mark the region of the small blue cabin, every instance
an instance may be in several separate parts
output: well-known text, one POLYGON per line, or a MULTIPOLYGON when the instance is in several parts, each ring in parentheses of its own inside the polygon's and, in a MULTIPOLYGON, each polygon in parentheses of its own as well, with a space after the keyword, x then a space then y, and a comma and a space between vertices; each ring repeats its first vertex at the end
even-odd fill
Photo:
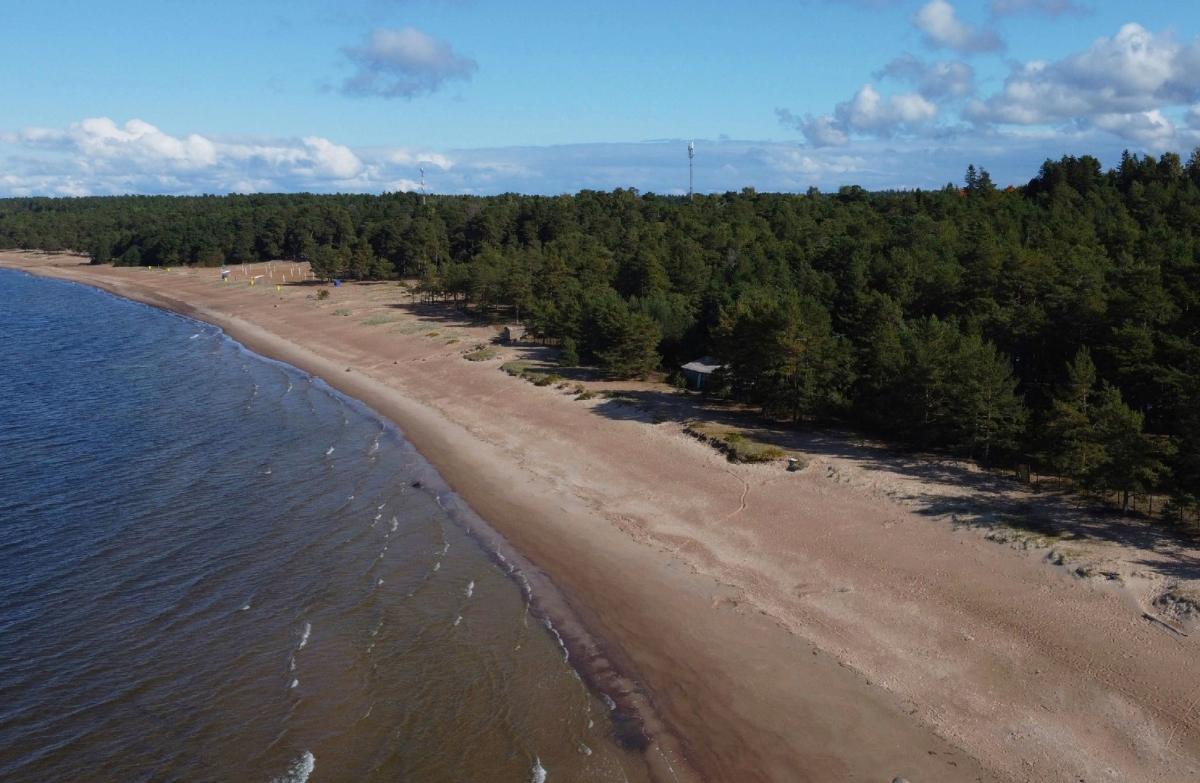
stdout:
POLYGON ((722 367, 712 356, 705 356, 683 365, 681 368, 688 386, 693 389, 702 390, 707 386, 713 373, 722 367))

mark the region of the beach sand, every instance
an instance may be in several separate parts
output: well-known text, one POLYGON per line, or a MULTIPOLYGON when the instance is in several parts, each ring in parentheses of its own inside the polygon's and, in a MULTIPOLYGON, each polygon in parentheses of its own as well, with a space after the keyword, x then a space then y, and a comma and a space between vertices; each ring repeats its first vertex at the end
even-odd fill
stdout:
POLYGON ((660 779, 732 781, 889 781, 900 774, 912 781, 1192 781, 1200 779, 1200 669, 1195 633, 1147 603, 1156 589, 1194 585, 1200 553, 1175 540, 1125 541, 1116 577, 1082 578, 1051 561, 1043 547, 996 542, 977 526, 952 524, 948 513, 990 493, 954 471, 905 471, 903 458, 856 443, 813 439, 807 468, 790 474, 779 465, 735 465, 685 433, 679 421, 654 417, 613 399, 578 400, 554 386, 537 387, 498 369, 515 351, 476 363, 461 356, 495 331, 458 320, 448 311, 417 308, 395 283, 341 286, 319 302, 311 285, 247 284, 242 276, 268 273, 258 264, 222 284, 217 270, 89 267, 76 257, 5 253, 0 264, 95 286, 215 324, 251 349, 312 373, 392 419, 467 503, 533 564, 532 575, 555 586, 545 611, 563 617, 580 673, 618 698, 630 742, 648 735, 647 757, 660 779))

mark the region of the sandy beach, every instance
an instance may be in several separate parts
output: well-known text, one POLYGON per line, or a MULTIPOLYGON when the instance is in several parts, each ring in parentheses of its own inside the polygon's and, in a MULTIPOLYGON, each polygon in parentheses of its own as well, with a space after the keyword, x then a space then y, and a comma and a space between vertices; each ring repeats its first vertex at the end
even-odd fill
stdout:
POLYGON ((492 360, 466 361, 463 354, 495 337, 494 329, 457 318, 449 309, 420 307, 395 282, 315 288, 282 277, 294 264, 276 263, 274 284, 261 263, 222 283, 218 270, 90 267, 79 256, 0 253, 0 265, 83 283, 217 325, 251 349, 312 373, 393 421, 464 500, 532 564, 527 568, 565 630, 581 675, 617 698, 631 744, 645 737, 647 761, 661 780, 766 781, 1064 781, 1192 781, 1200 779, 1200 670, 1195 622, 1173 600, 1199 594, 1200 548, 1140 524, 1120 521, 949 462, 921 460, 845 436, 791 434, 788 446, 807 460, 805 469, 789 474, 780 464, 738 465, 688 435, 667 390, 628 384, 635 391, 664 398, 656 410, 602 397, 582 401, 552 385, 539 387, 499 370, 504 361, 525 357, 530 349, 504 347, 492 360))

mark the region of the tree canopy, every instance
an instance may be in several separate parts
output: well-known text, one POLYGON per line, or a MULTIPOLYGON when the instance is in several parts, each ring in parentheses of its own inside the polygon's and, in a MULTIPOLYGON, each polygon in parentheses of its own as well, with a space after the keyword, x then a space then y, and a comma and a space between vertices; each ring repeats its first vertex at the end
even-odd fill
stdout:
POLYGON ((838 418, 918 445, 951 449, 987 462, 1032 463, 1097 489, 1128 493, 1169 492, 1177 510, 1195 509, 1200 496, 1200 150, 1186 162, 1170 152, 1157 158, 1127 154, 1108 172, 1089 155, 1046 162, 1027 186, 999 190, 984 169, 968 168, 964 184, 931 191, 873 193, 851 186, 834 193, 766 194, 751 190, 686 198, 621 190, 558 196, 467 196, 274 194, 180 197, 13 198, 0 200, 0 245, 86 252, 95 262, 123 265, 209 265, 278 258, 309 260, 318 277, 417 279, 424 294, 478 309, 506 309, 535 335, 564 344, 571 355, 621 374, 638 374, 712 354, 724 363, 728 391, 781 419, 838 418))

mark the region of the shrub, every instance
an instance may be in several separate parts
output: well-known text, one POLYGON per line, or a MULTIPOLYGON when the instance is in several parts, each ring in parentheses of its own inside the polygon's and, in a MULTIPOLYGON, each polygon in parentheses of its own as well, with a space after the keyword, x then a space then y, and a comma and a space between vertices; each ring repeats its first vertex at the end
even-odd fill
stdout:
POLYGON ((318 291, 316 296, 317 300, 322 301, 329 299, 330 295, 330 291, 326 289, 322 289, 318 291))

